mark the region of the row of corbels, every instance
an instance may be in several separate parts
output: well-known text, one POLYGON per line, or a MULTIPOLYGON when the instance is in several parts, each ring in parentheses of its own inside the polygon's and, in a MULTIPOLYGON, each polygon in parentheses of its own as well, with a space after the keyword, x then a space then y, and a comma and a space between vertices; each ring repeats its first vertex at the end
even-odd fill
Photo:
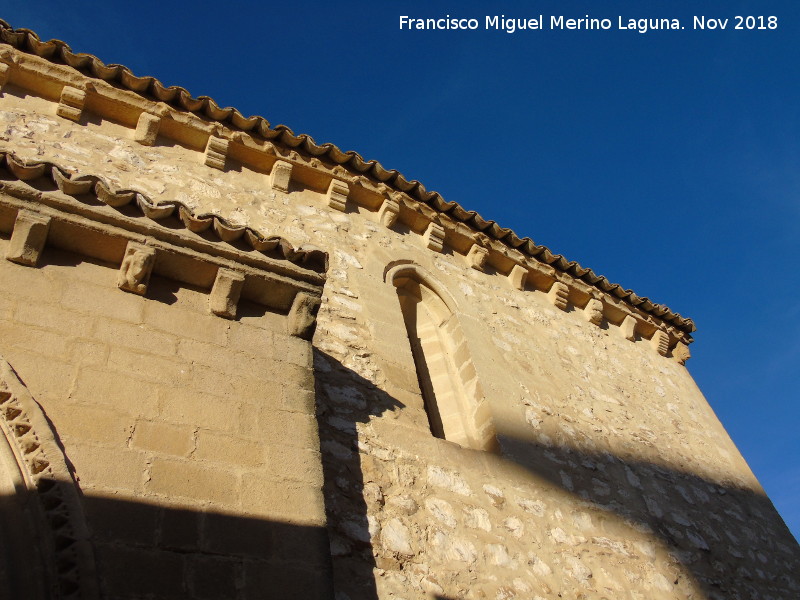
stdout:
MULTIPOLYGON (((95 56, 73 55, 58 42, 37 43, 32 54, 4 31, 4 39, 11 47, 0 44, 0 61, 6 79, 27 87, 35 80, 37 93, 43 97, 58 98, 61 114, 78 119, 90 96, 89 109, 134 129, 133 137, 145 145, 154 143, 159 133, 203 152, 204 162, 212 168, 224 168, 230 154, 259 170, 277 161, 269 177, 275 189, 287 191, 293 168, 303 170, 296 180, 303 181, 309 168, 320 174, 349 183, 352 191, 357 188, 355 201, 369 207, 394 191, 414 199, 413 210, 425 214, 427 209, 436 212, 418 197, 417 191, 425 189, 416 182, 409 182, 395 171, 387 171, 374 161, 365 161, 355 153, 342 151, 332 144, 317 145, 307 135, 296 136, 283 126, 265 132, 262 126, 269 126, 262 117, 243 118, 235 109, 221 109, 204 96, 193 100, 183 88, 163 88, 152 78, 136 78, 126 69, 117 65, 104 66, 95 56), (66 52, 61 58, 68 66, 49 60, 50 54, 57 46, 66 52), (143 95, 148 81, 157 86, 150 95, 143 95), (371 170, 376 171, 376 179, 364 175, 371 170), (274 138, 286 141, 275 145, 270 140, 274 138), (395 177, 394 183, 390 186, 386 177, 395 177), (302 146, 306 151, 301 155, 298 146, 302 146), (171 104, 177 97, 179 101, 175 106, 171 104)), ((465 219, 475 219, 490 226, 504 237, 510 235, 510 246, 503 241, 492 245, 493 250, 505 255, 512 254, 512 260, 536 266, 526 256, 518 257, 520 242, 540 266, 547 267, 554 258, 559 271, 576 270, 579 277, 569 285, 580 289, 585 275, 590 285, 611 296, 613 301, 621 297, 650 323, 650 315, 663 322, 672 337, 690 344, 694 324, 668 308, 641 297, 557 255, 552 255, 547 248, 536 246, 527 238, 521 240, 510 230, 500 228, 454 203, 445 203, 449 228, 474 230, 465 219), (448 217, 452 208, 458 216, 453 220, 448 217)), ((480 250, 473 253, 476 264, 481 264, 480 250)), ((19 31, 15 35, 31 38, 31 32, 19 31)), ((443 200, 434 193, 436 205, 443 200)))
MULTIPOLYGON (((204 153, 204 163, 209 167, 221 170, 225 168, 231 140, 244 143, 246 137, 252 144, 252 137, 238 132, 225 132, 221 125, 207 123, 190 115, 186 124, 193 123, 208 136, 204 153)), ((275 156, 269 175, 269 184, 275 191, 288 192, 294 168, 298 165, 322 168, 321 160, 314 158, 304 162, 296 151, 281 152, 270 142, 264 141, 259 149, 275 156)), ((367 187, 370 183, 365 176, 353 176, 340 165, 330 170, 331 179, 326 194, 326 203, 332 210, 345 211, 353 186, 367 187)), ((140 113, 133 135, 134 140, 144 145, 154 145, 164 119, 169 118, 187 118, 162 103, 140 113)), ((418 203, 406 199, 404 194, 394 191, 384 185, 371 190, 383 198, 378 213, 378 220, 387 227, 392 227, 399 218, 402 203, 414 208, 418 203)), ((80 120, 86 97, 86 90, 64 85, 56 113, 65 118, 76 121, 80 120)), ((476 239, 464 256, 467 266, 482 272, 489 263, 490 250, 497 248, 485 234, 471 232, 470 237, 476 239)), ((548 265, 532 265, 518 252, 512 252, 514 256, 518 255, 519 262, 513 265, 507 275, 508 281, 515 289, 524 290, 531 269, 549 271, 548 265)), ((421 235, 424 245, 437 253, 444 249, 446 232, 444 225, 446 219, 434 217, 421 235)), ((653 344, 662 356, 668 354, 670 336, 656 326, 653 344)), ((625 332, 632 328, 633 332, 625 333, 627 339, 634 339, 637 319, 633 314, 627 314, 620 327, 625 332)), ((669 327, 677 341, 675 354, 688 355, 688 346, 682 340, 682 334, 669 327)), ((556 279, 552 285, 549 296, 558 297, 558 290, 570 287, 556 279)), ((593 297, 585 309, 592 315, 597 313, 596 304, 601 301, 593 297)), ((652 327, 655 320, 643 317, 652 327)), ((508 257, 507 250, 503 254, 508 257)))
MULTIPOLYGON (((474 270, 482 271, 488 266, 491 243, 488 236, 476 233, 474 242, 464 256, 467 265, 474 270)), ((429 249, 435 252, 442 252, 445 245, 446 230, 442 224, 431 221, 422 234, 422 243, 429 249)), ((389 229, 398 221, 402 199, 397 196, 386 196, 378 212, 378 220, 389 229)), ((331 209, 345 211, 349 188, 343 181, 331 180, 325 200, 331 209)), ((561 310, 568 310, 570 287, 562 281, 554 280, 547 294, 552 304, 561 310)), ((604 319, 604 305, 600 298, 592 296, 582 310, 587 321, 600 327, 604 319)), ((517 263, 511 268, 506 277, 512 287, 521 291, 526 290, 530 269, 527 265, 517 263)), ((650 339, 651 346, 662 356, 668 356, 670 348, 670 336, 666 331, 656 328, 650 339)), ((637 318, 632 314, 627 314, 619 325, 620 331, 625 339, 633 341, 637 338, 637 318)), ((689 357, 688 345, 679 340, 672 355, 683 364, 689 357)), ((548 271, 555 277, 555 270, 550 267, 548 271)), ((595 296, 600 294, 593 291, 595 296)))
MULTIPOLYGON (((20 209, 17 214, 5 258, 13 263, 35 268, 46 245, 52 217, 27 209, 20 209)), ((121 291, 144 296, 147 292, 159 250, 157 246, 132 240, 128 240, 117 278, 117 286, 121 291)), ((246 277, 244 272, 219 266, 209 296, 208 309, 211 314, 228 319, 234 319, 246 277)), ((307 339, 311 335, 320 301, 319 296, 298 290, 288 312, 287 333, 307 339)))

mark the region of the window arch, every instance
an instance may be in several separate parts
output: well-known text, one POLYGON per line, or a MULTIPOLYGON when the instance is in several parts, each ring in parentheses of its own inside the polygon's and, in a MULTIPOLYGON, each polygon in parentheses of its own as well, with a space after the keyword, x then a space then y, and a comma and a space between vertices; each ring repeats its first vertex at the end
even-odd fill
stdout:
POLYGON ((497 444, 489 406, 484 397, 469 350, 454 308, 455 303, 442 287, 418 266, 404 263, 387 271, 387 279, 396 289, 431 430, 434 436, 474 449, 494 450, 497 444))

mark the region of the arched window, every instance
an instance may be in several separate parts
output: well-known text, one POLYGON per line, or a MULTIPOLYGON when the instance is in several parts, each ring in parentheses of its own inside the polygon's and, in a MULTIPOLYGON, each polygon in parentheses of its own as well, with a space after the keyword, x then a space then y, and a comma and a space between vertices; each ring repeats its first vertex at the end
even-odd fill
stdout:
POLYGON ((496 440, 489 407, 483 395, 464 335, 453 309, 454 303, 431 278, 415 265, 400 265, 387 272, 387 278, 396 288, 413 356, 419 383, 433 435, 469 448, 490 450, 495 448, 496 440))

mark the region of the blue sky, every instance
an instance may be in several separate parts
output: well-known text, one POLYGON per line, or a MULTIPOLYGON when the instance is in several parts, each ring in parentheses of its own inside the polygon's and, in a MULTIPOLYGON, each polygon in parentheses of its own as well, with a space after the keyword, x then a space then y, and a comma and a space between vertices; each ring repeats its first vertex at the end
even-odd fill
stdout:
POLYGON ((73 47, 187 89, 293 129, 374 158, 473 210, 695 320, 698 328, 688 368, 795 535, 800 538, 800 186, 800 3, 787 1, 713 2, 654 1, 400 2, 193 2, 190 9, 163 2, 111 3, 38 1, 7 3, 0 16, 15 26, 32 28, 45 38, 58 37, 73 47), (482 31, 486 15, 526 16, 609 17, 615 25, 610 31, 482 31), (399 31, 399 16, 440 17, 447 15, 480 18, 479 31, 399 31), (678 17, 685 30, 641 33, 616 30, 617 18, 678 17), (777 15, 778 30, 733 30, 735 15, 777 15), (693 15, 731 19, 726 30, 693 31, 693 15))

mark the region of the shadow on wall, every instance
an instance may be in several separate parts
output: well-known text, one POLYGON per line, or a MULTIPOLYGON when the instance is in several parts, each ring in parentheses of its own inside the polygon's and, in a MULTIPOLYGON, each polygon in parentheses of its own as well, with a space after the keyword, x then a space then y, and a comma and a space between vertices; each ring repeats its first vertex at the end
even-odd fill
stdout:
MULTIPOLYGON (((65 598, 94 598, 74 592, 89 588, 79 579, 97 576, 102 596, 123 600, 146 599, 332 599, 329 545, 333 561, 334 589, 350 600, 373 600, 378 597, 374 571, 380 548, 372 548, 365 491, 376 482, 365 481, 364 460, 384 460, 360 451, 357 424, 386 417, 385 412, 402 409, 404 405, 328 355, 317 351, 315 364, 328 528, 308 527, 211 511, 160 506, 153 499, 127 500, 91 495, 80 496, 95 562, 82 564, 75 540, 64 534, 65 515, 52 505, 52 489, 75 487, 71 481, 40 482, 37 503, 0 479, 0 592, 11 598, 59 598, 42 585, 56 586, 65 598)), ((492 459, 522 466, 531 484, 569 495, 594 507, 598 529, 605 531, 636 529, 660 544, 679 566, 684 579, 676 582, 676 597, 716 599, 759 598, 788 600, 799 596, 795 575, 800 571, 797 546, 766 497, 661 466, 624 460, 612 455, 548 446, 508 436, 500 436, 504 455, 492 459), (573 475, 571 482, 561 472, 573 475)), ((533 591, 545 597, 571 597, 578 591, 565 580, 560 589, 533 591)), ((439 600, 454 600, 467 590, 446 590, 450 597, 438 596, 439 600)), ((597 598, 608 594, 598 589, 597 598)))
MULTIPOLYGON (((486 454, 488 463, 514 475, 516 484, 538 486, 545 497, 571 497, 576 510, 590 505, 595 529, 577 546, 598 556, 613 557, 595 538, 624 538, 633 531, 654 543, 664 564, 677 576, 667 583, 675 597, 720 600, 763 598, 790 600, 800 595, 796 574, 800 571, 800 549, 767 497, 738 487, 731 482, 716 482, 692 473, 647 462, 624 459, 613 454, 540 443, 499 431, 500 455, 486 454)), ((369 451, 367 439, 360 439, 356 424, 386 417, 385 412, 403 407, 399 402, 329 356, 315 350, 318 410, 325 478, 325 492, 336 589, 352 600, 372 600, 378 597, 373 572, 383 549, 371 547, 366 497, 379 482, 365 481, 364 460, 382 460, 369 451)), ((580 591, 590 597, 604 598, 614 591, 603 590, 596 578, 579 590, 567 577, 558 583, 560 589, 533 590, 545 597, 570 597, 580 591)), ((557 550, 558 544, 548 537, 548 531, 535 532, 535 537, 557 550)), ((446 591, 460 598, 468 590, 446 591)), ((648 583, 629 584, 646 590, 648 583)), ((418 465, 421 475, 428 465, 418 465)))

